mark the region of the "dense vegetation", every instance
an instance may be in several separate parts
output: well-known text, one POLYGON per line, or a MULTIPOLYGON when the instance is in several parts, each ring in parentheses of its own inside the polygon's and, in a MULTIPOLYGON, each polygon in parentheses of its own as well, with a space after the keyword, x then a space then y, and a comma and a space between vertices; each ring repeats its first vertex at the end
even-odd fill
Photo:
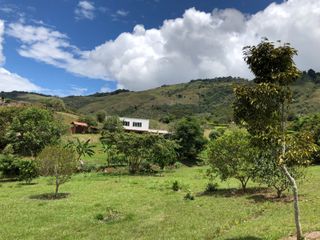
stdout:
MULTIPOLYGON (((121 90, 116 91, 112 93, 102 93, 86 96, 73 96, 62 98, 64 104, 67 109, 83 114, 91 114, 93 117, 97 113, 103 110, 108 115, 112 115, 147 118, 169 122, 182 117, 190 115, 197 115, 214 122, 224 123, 229 122, 233 119, 232 104, 234 100, 233 91, 234 85, 239 83, 244 84, 248 84, 247 80, 236 78, 226 77, 222 78, 199 80, 193 80, 187 83, 172 85, 167 85, 154 89, 137 92, 132 92, 121 90)), ((304 72, 293 86, 293 103, 289 117, 293 119, 303 114, 317 113, 320 108, 320 73, 313 73, 313 70, 307 72, 304 72)), ((45 95, 33 94, 22 92, 12 92, 10 93, 0 93, 4 98, 25 102, 38 103, 49 107, 56 106, 59 110, 64 106, 61 104, 48 104, 46 99, 52 99, 53 98, 45 95)))

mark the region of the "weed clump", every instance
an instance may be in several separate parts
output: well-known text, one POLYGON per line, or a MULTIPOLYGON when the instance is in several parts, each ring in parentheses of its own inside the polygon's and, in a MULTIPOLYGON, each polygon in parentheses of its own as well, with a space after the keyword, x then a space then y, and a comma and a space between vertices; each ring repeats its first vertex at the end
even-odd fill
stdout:
POLYGON ((176 180, 176 181, 173 182, 172 187, 173 192, 174 191, 178 191, 182 189, 182 187, 180 183, 176 180))

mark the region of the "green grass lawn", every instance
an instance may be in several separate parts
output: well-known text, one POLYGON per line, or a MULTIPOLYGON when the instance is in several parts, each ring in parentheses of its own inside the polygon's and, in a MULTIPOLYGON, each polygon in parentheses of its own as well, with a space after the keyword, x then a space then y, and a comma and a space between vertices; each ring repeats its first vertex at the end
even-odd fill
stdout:
MULTIPOLYGON (((31 198, 33 196, 54 191, 54 186, 48 184, 48 178, 37 178, 34 185, 23 185, 17 182, 2 182, 0 186, 0 239, 6 240, 15 239, 131 239, 245 239, 253 240, 266 239, 278 239, 294 232, 292 202, 266 200, 257 193, 234 195, 227 195, 223 189, 212 195, 201 195, 208 181, 203 177, 205 167, 182 168, 164 173, 163 176, 146 176, 108 175, 100 173, 91 173, 74 175, 70 182, 61 186, 61 191, 70 194, 67 198, 58 200, 43 200, 31 198), (96 219, 97 214, 107 214, 111 208, 118 218, 107 222, 103 222, 96 219), (177 180, 184 186, 180 192, 171 191, 172 182, 177 180), (183 199, 189 188, 196 196, 194 201, 183 199)), ((320 178, 320 167, 309 167, 309 179, 301 185, 301 201, 302 225, 305 231, 320 230, 320 190, 319 186, 320 178)), ((219 185, 220 189, 233 188, 238 187, 238 182, 230 181, 219 185)))

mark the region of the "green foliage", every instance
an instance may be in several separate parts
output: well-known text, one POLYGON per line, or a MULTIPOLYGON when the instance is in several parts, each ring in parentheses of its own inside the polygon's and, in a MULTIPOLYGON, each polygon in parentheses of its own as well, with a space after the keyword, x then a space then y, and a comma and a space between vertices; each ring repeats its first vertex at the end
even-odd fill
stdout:
POLYGON ((177 150, 179 149, 179 145, 174 141, 172 140, 166 139, 162 136, 160 135, 156 137, 155 142, 152 146, 152 153, 151 159, 152 157, 152 162, 159 165, 162 170, 167 166, 169 165, 173 165, 177 160, 177 150))
POLYGON ((274 43, 267 40, 269 39, 264 39, 261 43, 256 46, 248 46, 244 48, 244 58, 250 69, 255 76, 254 82, 257 83, 274 84, 282 86, 286 86, 296 80, 299 76, 300 72, 295 65, 293 58, 297 54, 297 50, 291 47, 289 43, 285 43, 282 45, 280 45, 280 41, 277 47, 274 43))
POLYGON ((105 121, 103 127, 103 131, 106 132, 112 133, 123 132, 123 126, 122 121, 118 118, 120 117, 114 116, 109 116, 105 121))
POLYGON ((46 98, 48 99, 44 99, 42 102, 45 106, 46 108, 56 111, 66 111, 66 107, 65 104, 63 100, 59 98, 46 98))
POLYGON ((308 132, 312 138, 312 142, 317 146, 317 148, 312 155, 312 159, 314 163, 320 163, 320 149, 319 151, 320 143, 320 114, 318 113, 319 114, 315 114, 302 117, 296 119, 293 123, 291 127, 294 131, 301 132, 308 132))
POLYGON ((193 194, 189 189, 188 191, 184 197, 185 200, 195 200, 195 196, 193 194))
POLYGON ((106 112, 101 110, 97 112, 96 115, 97 120, 99 123, 103 123, 105 121, 106 117, 106 112))
POLYGON ((0 170, 2 177, 7 178, 17 178, 19 175, 19 160, 16 156, 9 154, 7 155, 0 155, 0 170))
POLYGON ((179 146, 172 140, 167 139, 160 135, 128 133, 119 131, 117 132, 104 131, 102 134, 101 141, 103 145, 104 151, 107 155, 108 163, 110 164, 114 162, 122 164, 125 158, 127 164, 129 168, 129 172, 134 174, 142 170, 142 164, 144 164, 144 171, 149 165, 154 163, 159 165, 162 170, 166 165, 171 165, 175 163, 177 156, 176 150, 179 146))
POLYGON ((172 187, 171 187, 173 191, 178 191, 182 189, 182 187, 178 181, 176 180, 175 180, 172 185, 172 187))
POLYGON ((7 134, 8 138, 8 142, 12 144, 15 152, 24 155, 29 155, 33 156, 37 154, 46 146, 57 142, 61 136, 63 132, 63 128, 59 123, 55 121, 53 114, 47 110, 33 107, 30 107, 18 112, 16 116, 14 117, 7 134))
POLYGON ((38 177, 38 171, 35 162, 30 160, 20 160, 18 164, 19 168, 19 179, 20 181, 24 181, 28 184, 30 184, 34 178, 38 177))
POLYGON ((209 139, 212 141, 216 139, 222 135, 223 135, 224 131, 225 130, 220 128, 216 129, 217 128, 213 129, 212 129, 209 134, 209 139))
POLYGON ((95 146, 91 144, 90 143, 90 139, 83 141, 82 141, 78 138, 76 138, 76 141, 70 141, 66 144, 65 148, 67 149, 72 148, 77 154, 78 155, 77 160, 81 167, 84 165, 82 158, 86 156, 92 157, 95 153, 94 148, 95 146))
POLYGON ((206 141, 203 135, 203 130, 200 125, 198 121, 194 118, 186 117, 177 122, 174 128, 174 132, 173 139, 176 140, 180 147, 178 150, 179 158, 180 160, 192 163, 196 163, 198 155, 201 151, 205 145, 206 141))
POLYGON ((254 172, 254 163, 257 156, 256 150, 251 146, 250 141, 250 137, 246 130, 237 128, 233 128, 229 130, 226 130, 224 134, 220 137, 213 141, 208 144, 208 160, 213 172, 215 173, 224 181, 230 178, 234 178, 240 181, 243 190, 245 190, 249 179, 253 176, 254 172))
POLYGON ((55 195, 57 196, 60 185, 66 182, 70 179, 72 174, 76 171, 77 163, 75 152, 71 149, 67 149, 64 147, 57 145, 53 146, 48 146, 44 148, 42 152, 38 155, 37 159, 37 164, 39 171, 42 176, 49 176, 54 177, 55 185, 56 186, 55 191, 55 195))
POLYGON ((19 107, 0 107, 0 150, 1 150, 6 147, 7 144, 9 144, 9 142, 7 134, 9 130, 10 126, 13 121, 14 117, 18 114, 18 112, 22 111, 25 108, 19 107))
POLYGON ((86 123, 90 126, 98 126, 98 124, 94 117, 93 117, 89 115, 87 115, 80 117, 78 120, 78 121, 86 123))
POLYGON ((216 192, 218 189, 218 183, 209 182, 206 186, 205 190, 204 192, 208 194, 216 192))
MULTIPOLYGON (((277 197, 279 198, 282 196, 283 192, 287 190, 291 185, 291 184, 284 172, 279 166, 275 158, 274 154, 270 151, 265 150, 260 157, 256 162, 254 180, 259 183, 265 184, 269 187, 273 187, 276 191, 277 197)), ((288 167, 288 170, 293 177, 298 180, 304 177, 304 171, 303 167, 295 166, 291 166, 293 167, 288 167)))

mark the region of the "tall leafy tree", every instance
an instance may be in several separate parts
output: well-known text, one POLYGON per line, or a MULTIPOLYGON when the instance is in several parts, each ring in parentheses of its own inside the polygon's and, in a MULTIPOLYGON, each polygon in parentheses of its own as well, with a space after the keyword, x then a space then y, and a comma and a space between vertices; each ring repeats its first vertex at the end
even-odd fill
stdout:
MULTIPOLYGON (((256 46, 249 46, 244 48, 244 59, 255 76, 255 78, 252 84, 239 86, 235 88, 236 99, 234 105, 234 113, 235 121, 239 124, 243 124, 253 136, 254 143, 262 149, 268 148, 272 150, 274 157, 268 161, 276 161, 277 166, 279 166, 289 181, 293 191, 295 220, 297 235, 298 240, 303 238, 300 221, 300 217, 298 199, 298 188, 295 179, 288 169, 288 165, 303 164, 307 163, 313 149, 313 144, 305 144, 303 148, 288 148, 287 117, 289 107, 292 97, 290 85, 299 77, 300 73, 295 64, 293 58, 297 54, 297 50, 293 48, 287 43, 274 43, 264 39, 261 43, 256 46)), ((306 136, 301 139, 302 144, 308 143, 309 138, 306 136)), ((294 141, 300 141, 296 139, 294 141)))
POLYGON ((34 107, 30 107, 19 111, 13 119, 8 131, 8 139, 9 143, 13 145, 15 152, 20 154, 33 156, 36 155, 46 146, 57 142, 63 133, 64 129, 62 125, 57 122, 54 118, 53 113, 47 110, 39 108, 34 107))
POLYGON ((195 163, 199 154, 203 148, 206 142, 203 134, 203 130, 201 127, 199 122, 194 118, 190 117, 186 117, 177 122, 174 128, 174 133, 173 137, 181 147, 178 149, 179 159, 183 161, 191 163, 195 163))

